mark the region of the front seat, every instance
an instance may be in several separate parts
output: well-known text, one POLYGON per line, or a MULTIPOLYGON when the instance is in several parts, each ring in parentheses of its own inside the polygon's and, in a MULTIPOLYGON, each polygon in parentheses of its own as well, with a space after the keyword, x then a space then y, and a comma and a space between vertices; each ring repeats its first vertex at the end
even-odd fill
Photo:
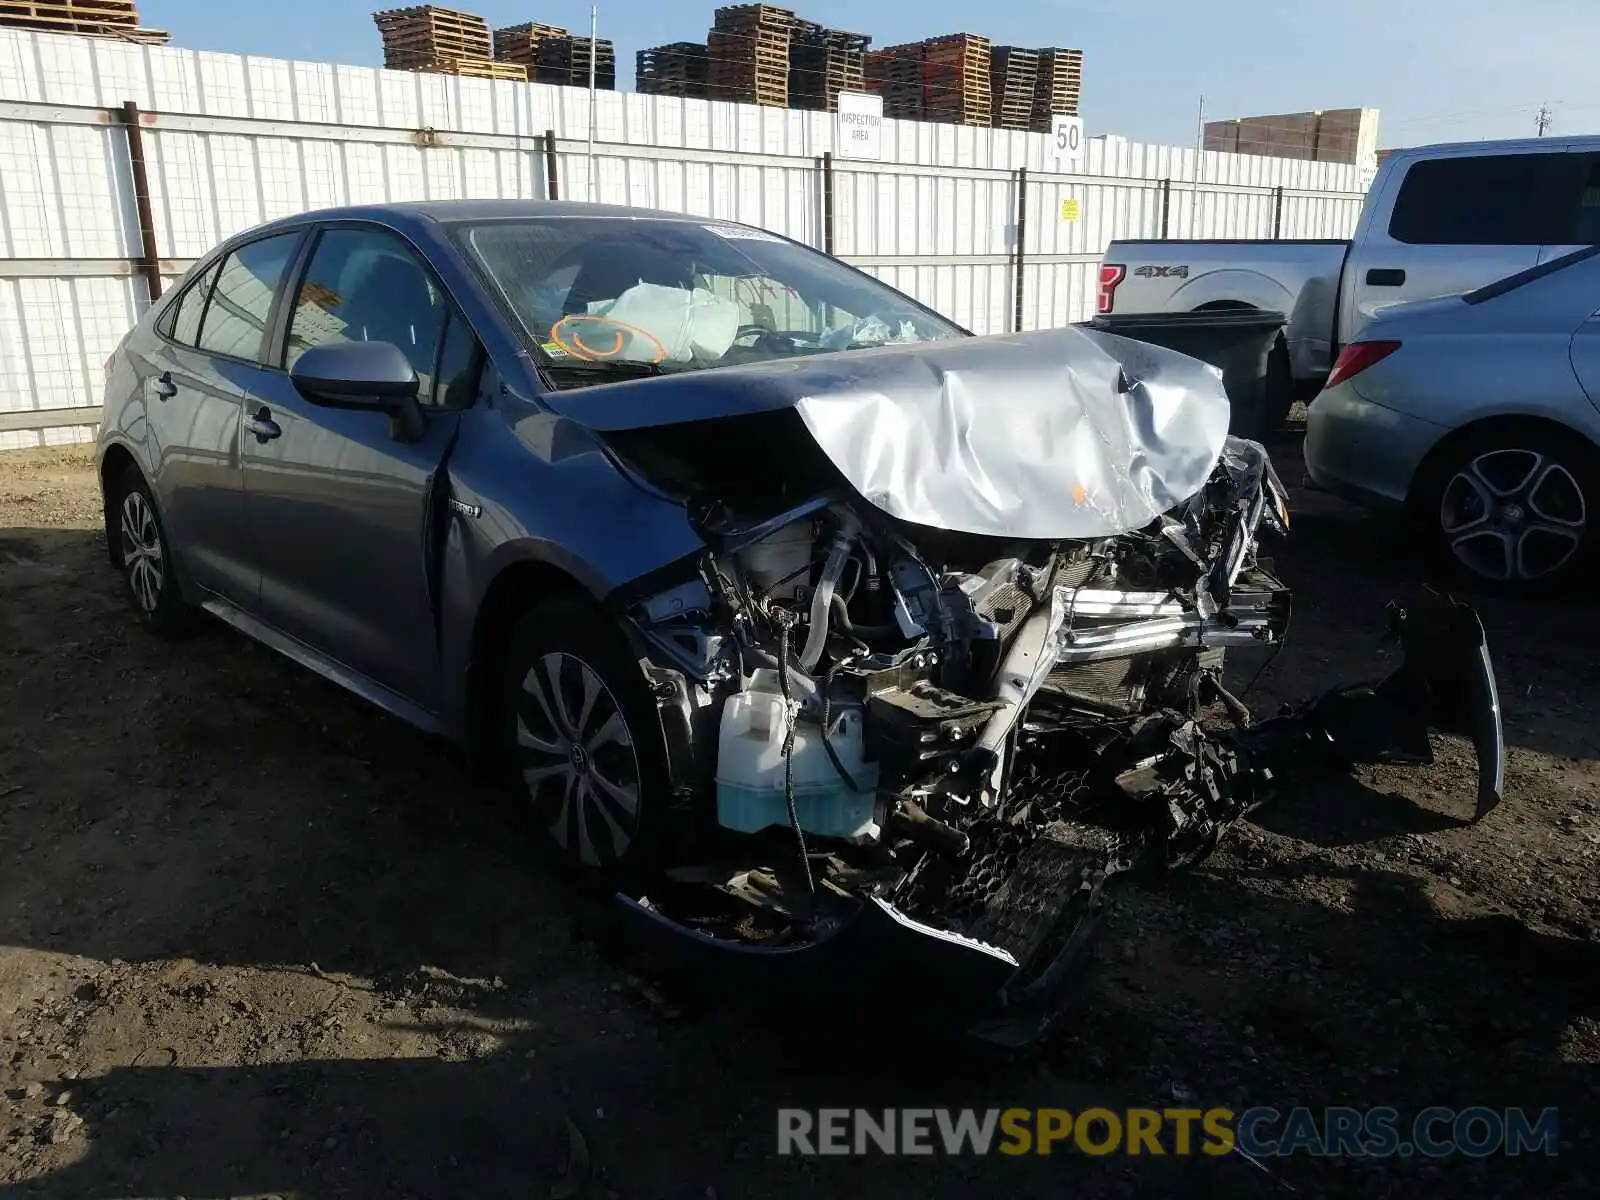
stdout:
POLYGON ((432 371, 438 325, 435 297, 422 270, 413 263, 386 255, 377 260, 357 287, 353 302, 346 311, 347 331, 353 340, 391 342, 405 354, 420 378, 425 382, 432 371))

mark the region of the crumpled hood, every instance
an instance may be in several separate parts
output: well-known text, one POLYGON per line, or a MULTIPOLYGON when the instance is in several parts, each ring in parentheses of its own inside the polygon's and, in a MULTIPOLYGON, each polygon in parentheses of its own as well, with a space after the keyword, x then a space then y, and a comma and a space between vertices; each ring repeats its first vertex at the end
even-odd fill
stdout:
POLYGON ((1074 327, 1023 334, 952 340, 819 355, 568 390, 545 397, 554 410, 600 434, 793 409, 829 460, 864 499, 898 519, 948 530, 1013 538, 1060 540, 1110 536, 1140 527, 1200 491, 1218 460, 1228 428, 1229 405, 1218 370, 1185 355, 1093 330, 1074 327))

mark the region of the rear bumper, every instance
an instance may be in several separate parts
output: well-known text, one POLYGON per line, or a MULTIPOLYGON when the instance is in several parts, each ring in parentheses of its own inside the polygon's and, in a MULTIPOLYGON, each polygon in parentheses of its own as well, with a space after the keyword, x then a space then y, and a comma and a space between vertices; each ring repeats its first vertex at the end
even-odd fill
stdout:
POLYGON ((1321 393, 1308 408, 1304 454, 1307 471, 1317 486, 1367 508, 1400 508, 1405 505, 1413 479, 1425 456, 1448 429, 1367 401, 1347 383, 1321 393))

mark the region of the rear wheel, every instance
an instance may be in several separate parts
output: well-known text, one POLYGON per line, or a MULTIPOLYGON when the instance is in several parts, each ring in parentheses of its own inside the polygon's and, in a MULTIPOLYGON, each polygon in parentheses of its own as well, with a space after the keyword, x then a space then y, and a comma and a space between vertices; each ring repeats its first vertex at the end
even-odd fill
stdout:
POLYGON ((173 553, 154 499, 140 472, 130 464, 123 470, 112 498, 115 513, 112 532, 116 538, 122 573, 135 611, 142 623, 159 634, 174 635, 189 631, 195 623, 196 611, 182 598, 177 579, 173 553))
POLYGON ((1488 429, 1458 442, 1431 466, 1417 506, 1437 555, 1456 572, 1491 590, 1525 594, 1546 593, 1562 585, 1593 550, 1600 523, 1600 470, 1594 450, 1577 435, 1563 437, 1543 428, 1509 429, 1488 429))

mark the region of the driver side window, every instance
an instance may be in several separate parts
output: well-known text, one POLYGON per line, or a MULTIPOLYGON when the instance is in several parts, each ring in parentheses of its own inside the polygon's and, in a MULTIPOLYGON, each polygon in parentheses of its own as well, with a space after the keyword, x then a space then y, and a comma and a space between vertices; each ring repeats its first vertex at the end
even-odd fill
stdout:
POLYGON ((295 302, 283 366, 291 369, 301 354, 312 347, 342 341, 388 341, 400 349, 410 362, 420 381, 419 395, 425 404, 433 394, 436 357, 447 314, 447 299, 408 245, 388 232, 374 228, 338 227, 325 230, 318 240, 295 302))

